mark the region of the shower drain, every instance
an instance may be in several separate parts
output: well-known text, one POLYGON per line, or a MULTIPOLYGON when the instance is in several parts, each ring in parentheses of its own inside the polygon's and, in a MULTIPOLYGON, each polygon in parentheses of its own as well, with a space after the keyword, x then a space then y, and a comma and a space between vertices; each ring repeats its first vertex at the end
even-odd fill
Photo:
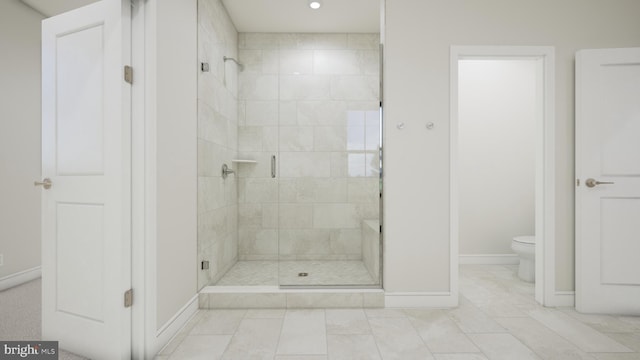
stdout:
POLYGON ((301 272, 299 273, 298 274, 299 277, 304 277, 308 276, 308 273, 304 272, 301 272))

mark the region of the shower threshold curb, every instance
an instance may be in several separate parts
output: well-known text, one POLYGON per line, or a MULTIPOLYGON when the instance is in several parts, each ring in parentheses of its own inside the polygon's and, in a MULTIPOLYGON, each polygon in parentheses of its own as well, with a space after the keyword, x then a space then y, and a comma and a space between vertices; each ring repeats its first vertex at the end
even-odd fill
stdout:
POLYGON ((209 286, 202 289, 199 294, 199 308, 204 309, 220 309, 271 308, 384 308, 384 290, 379 288, 338 288, 334 287, 328 288, 302 288, 298 287, 284 288, 277 286, 209 286))

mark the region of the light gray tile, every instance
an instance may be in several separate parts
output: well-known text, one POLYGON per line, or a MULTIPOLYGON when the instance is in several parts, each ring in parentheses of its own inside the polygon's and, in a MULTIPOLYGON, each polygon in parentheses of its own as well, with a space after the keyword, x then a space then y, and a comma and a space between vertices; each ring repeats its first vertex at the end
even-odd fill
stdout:
POLYGON ((577 320, 572 318, 558 310, 546 309, 539 309, 528 312, 530 316, 580 348, 587 352, 629 352, 633 351, 628 348, 577 320))
POLYGON ((633 325, 636 329, 636 331, 640 332, 640 316, 618 316, 617 318, 622 321, 633 325))
MULTIPOLYGON (((325 75, 282 75, 280 78, 280 99, 285 101, 290 100, 329 100, 331 99, 330 95, 332 90, 332 82, 330 77, 325 75)), ((355 89, 351 92, 355 92, 366 86, 362 86, 357 89, 355 84, 350 85, 355 89)), ((342 98, 336 97, 334 99, 340 99, 342 98)))
POLYGON ((379 350, 383 359, 396 359, 400 360, 407 359, 433 359, 429 351, 407 318, 369 318, 369 322, 379 350))
POLYGON ((593 360, 593 357, 578 348, 551 330, 531 318, 501 318, 497 319, 498 323, 504 327, 514 336, 535 352, 539 356, 543 359, 555 360, 574 359, 578 359, 593 360))
POLYGON ((338 127, 320 126, 314 127, 313 140, 313 146, 315 151, 347 151, 347 129, 343 126, 338 127))
POLYGON ((210 294, 210 307, 218 309, 238 309, 261 308, 284 308, 286 303, 286 295, 283 293, 218 293, 214 294, 210 294))
POLYGON ((209 309, 209 298, 208 294, 204 293, 200 293, 198 296, 198 308, 201 309, 209 309))
POLYGON ((245 314, 246 310, 205 310, 199 322, 194 326, 189 335, 206 335, 234 334, 245 314))
POLYGON ((278 101, 247 101, 245 111, 245 121, 247 126, 278 126, 278 101))
POLYGON ((640 353, 640 333, 606 333, 606 335, 621 344, 624 345, 633 350, 640 353))
POLYGON ((363 302, 362 297, 362 293, 287 293, 287 308, 361 308, 363 302))
POLYGON ((436 360, 488 360, 487 357, 482 354, 470 353, 463 353, 461 354, 434 354, 436 360))
POLYGON ((223 359, 235 360, 240 359, 246 360, 253 359, 269 359, 274 358, 282 325, 282 319, 244 319, 240 324, 239 328, 232 338, 230 343, 226 351, 223 355, 223 359))
POLYGON ((612 315, 590 314, 586 314, 578 313, 573 307, 568 309, 561 309, 562 312, 579 321, 588 325, 598 331, 603 332, 614 332, 618 333, 623 332, 631 333, 637 330, 633 324, 624 321, 612 315))
POLYGON ((337 229, 344 228, 360 228, 360 223, 359 218, 357 215, 357 209, 354 204, 345 203, 341 204, 313 204, 313 224, 314 228, 333 228, 337 229))
POLYGON ((370 334, 371 330, 365 314, 362 309, 326 309, 326 318, 327 334, 370 334))
POLYGON ((372 319, 373 318, 403 318, 407 316, 402 310, 396 309, 365 309, 365 312, 368 318, 372 319))
POLYGON ((314 148, 314 128, 309 126, 281 126, 279 130, 280 132, 279 138, 280 136, 279 151, 312 151, 314 148))
POLYGON ((265 75, 253 73, 242 73, 240 78, 238 98, 244 100, 278 100, 278 75, 265 75))
POLYGON ((333 76, 331 79, 331 99, 336 100, 357 100, 361 101, 368 100, 373 100, 378 99, 379 81, 377 76, 356 76, 350 75, 348 76, 333 76))
POLYGON ((246 312, 245 318, 263 318, 267 319, 271 318, 280 319, 284 317, 286 310, 284 309, 251 309, 246 312))
POLYGON ((346 126, 347 117, 347 104, 343 101, 337 100, 333 101, 329 100, 317 101, 300 101, 297 103, 296 114, 297 124, 302 125, 327 126, 346 126))
POLYGON ((286 354, 300 354, 319 355, 326 354, 327 350, 327 345, 325 321, 325 315, 324 310, 287 310, 284 321, 277 350, 277 354, 281 355, 286 354))
POLYGON ((171 360, 175 359, 179 360, 220 359, 222 354, 225 350, 231 338, 231 335, 190 335, 185 338, 175 351, 169 358, 171 360))
POLYGON ((311 228, 313 225, 313 206, 310 204, 281 203, 279 206, 279 229, 290 229, 311 228))
POLYGON ((430 310, 413 309, 405 311, 412 324, 431 352, 436 353, 456 353, 481 352, 450 318, 441 310, 430 310))
POLYGON ((308 75, 313 73, 314 59, 313 52, 310 50, 281 50, 279 54, 280 56, 279 62, 280 66, 280 74, 287 75, 308 75))
POLYGON ((346 75, 357 75, 362 73, 362 71, 358 57, 358 53, 353 50, 315 50, 313 53, 313 70, 315 74, 346 75))
POLYGON ((326 360, 329 358, 325 355, 276 355, 274 359, 275 360, 326 360))
POLYGON ((461 302, 459 307, 455 309, 447 311, 448 315, 460 328, 465 333, 489 333, 506 332, 501 326, 475 306, 461 299, 461 302))
POLYGON ((371 293, 363 293, 363 307, 366 308, 384 308, 385 304, 384 291, 379 291, 381 292, 371 293))
POLYGON ((470 334, 469 337, 482 351, 490 360, 511 360, 516 359, 520 360, 533 359, 540 359, 535 353, 510 334, 470 334))
POLYGON ((595 358, 599 360, 640 360, 640 354, 636 353, 594 353, 595 358))
POLYGON ((343 334, 341 335, 328 335, 328 358, 331 360, 355 360, 360 359, 364 360, 381 359, 380 355, 377 348, 373 335, 349 335, 343 334))
POLYGON ((330 159, 331 158, 330 153, 322 152, 280 152, 279 169, 279 176, 285 178, 310 177, 330 177, 330 159))

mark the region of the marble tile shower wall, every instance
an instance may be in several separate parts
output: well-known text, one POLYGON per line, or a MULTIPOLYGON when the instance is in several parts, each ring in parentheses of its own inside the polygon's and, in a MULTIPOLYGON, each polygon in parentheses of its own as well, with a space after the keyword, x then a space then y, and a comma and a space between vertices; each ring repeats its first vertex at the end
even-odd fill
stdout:
POLYGON ((256 164, 241 164, 238 183, 239 259, 244 260, 273 259, 298 260, 362 260, 362 220, 379 218, 378 148, 379 144, 379 34, 284 34, 240 33, 239 38, 239 57, 246 67, 239 77, 238 144, 240 157, 256 160, 256 164), (271 178, 271 158, 277 155, 277 177, 271 178))
POLYGON ((220 0, 198 0, 198 59, 209 64, 209 72, 199 71, 198 84, 198 137, 197 141, 198 151, 198 261, 209 260, 209 270, 199 270, 198 282, 199 288, 216 282, 238 259, 237 185, 236 177, 232 175, 223 180, 221 170, 223 162, 233 167, 231 160, 237 158, 238 144, 237 138, 238 120, 237 110, 238 70, 235 64, 223 62, 223 56, 237 57, 238 34, 220 0))

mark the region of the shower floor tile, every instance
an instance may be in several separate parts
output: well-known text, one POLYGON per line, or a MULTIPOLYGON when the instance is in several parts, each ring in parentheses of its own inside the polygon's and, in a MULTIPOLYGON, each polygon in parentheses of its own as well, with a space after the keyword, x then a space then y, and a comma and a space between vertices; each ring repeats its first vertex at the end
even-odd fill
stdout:
POLYGON ((278 261, 237 261, 235 265, 215 284, 219 286, 236 286, 240 285, 245 286, 270 285, 278 285, 278 261))
POLYGON ((280 281, 280 285, 375 285, 376 283, 369 273, 362 261, 281 261, 279 277, 280 281), (307 273, 308 276, 301 277, 298 273, 307 273))
POLYGON ((318 261, 305 261, 239 261, 214 285, 223 286, 297 285, 305 286, 320 285, 377 285, 367 270, 362 261, 340 261, 336 260, 318 261), (307 273, 307 276, 301 277, 298 273, 307 273))

